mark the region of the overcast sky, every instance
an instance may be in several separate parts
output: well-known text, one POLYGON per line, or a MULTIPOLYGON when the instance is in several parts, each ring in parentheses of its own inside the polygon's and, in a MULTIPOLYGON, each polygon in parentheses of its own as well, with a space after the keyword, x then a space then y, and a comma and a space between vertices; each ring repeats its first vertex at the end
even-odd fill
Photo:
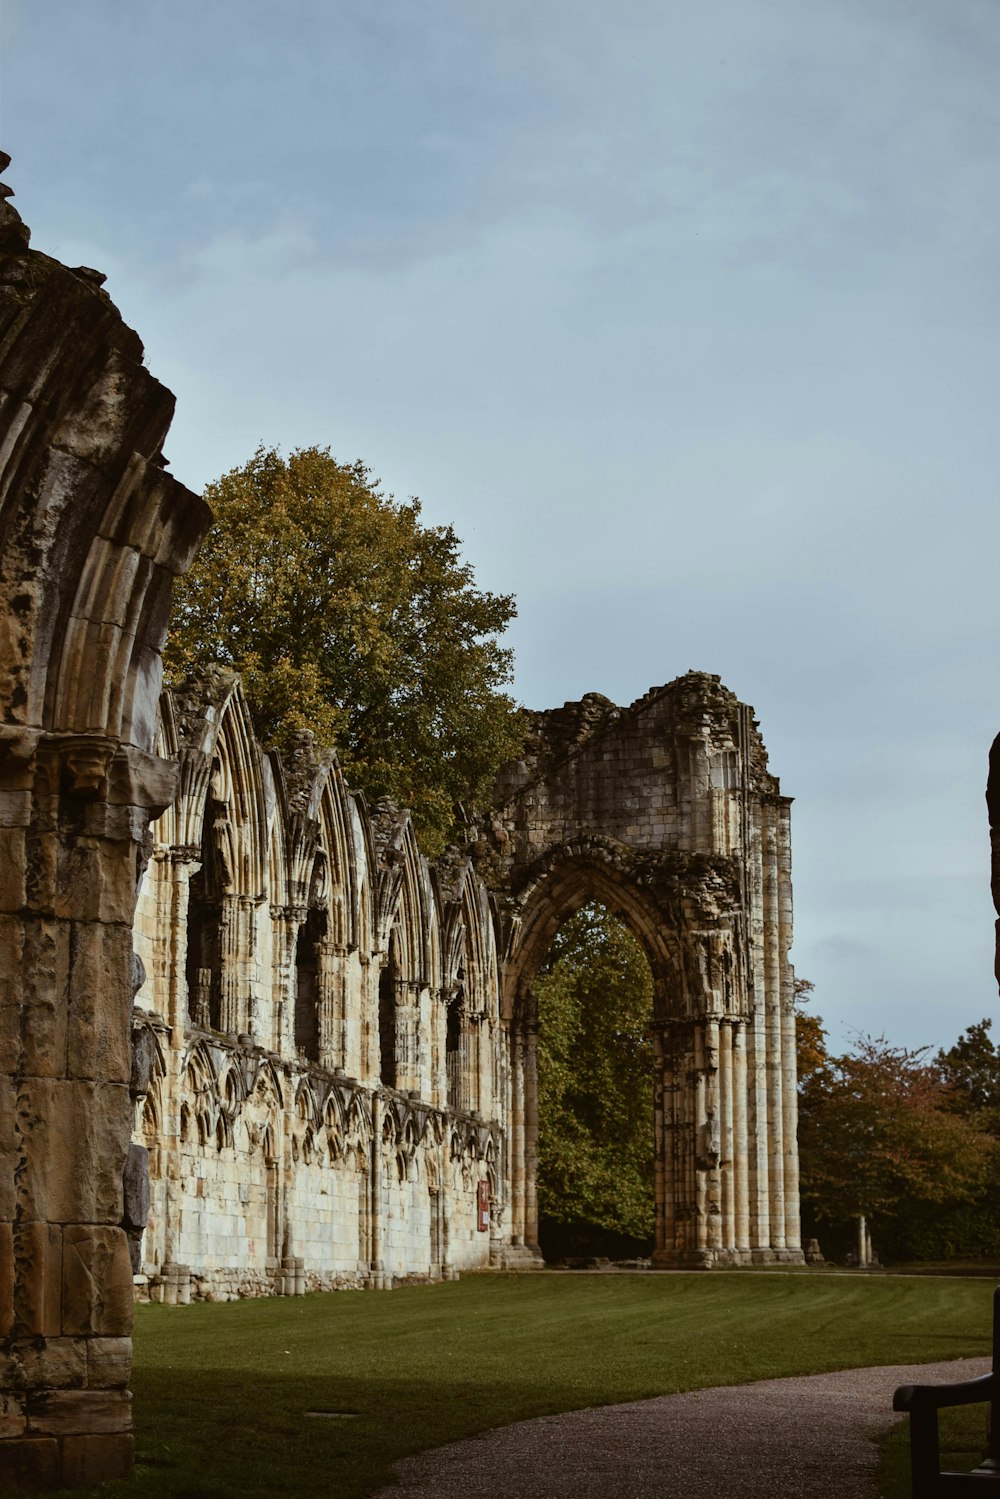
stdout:
POLYGON ((516 695, 530 707, 555 706, 593 689, 622 704, 692 668, 714 672, 757 712, 782 789, 793 797, 797 970, 816 984, 815 1006, 840 1046, 853 1028, 909 1045, 946 1044, 996 1006, 983 793, 988 745, 1000 725, 998 476, 1000 472, 1000 10, 994 0, 715 0, 710 6, 663 0, 168 0, 0 0, 0 129, 17 202, 39 249, 107 272, 107 290, 145 341, 150 369, 178 395, 167 453, 175 473, 195 489, 266 444, 329 446, 342 461, 362 457, 396 496, 419 495, 428 521, 453 523, 482 585, 518 595, 516 695))

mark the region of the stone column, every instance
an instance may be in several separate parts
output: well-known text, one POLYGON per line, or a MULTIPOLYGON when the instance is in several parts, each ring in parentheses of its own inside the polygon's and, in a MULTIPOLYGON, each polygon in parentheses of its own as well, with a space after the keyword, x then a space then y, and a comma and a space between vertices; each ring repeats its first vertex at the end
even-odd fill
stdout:
POLYGON ((537 1190, 538 1147, 537 1025, 530 1025, 525 1032, 523 1057, 524 1079, 524 1235, 526 1247, 538 1253, 538 1213, 537 1190))
POLYGON ((747 1087, 746 1024, 740 1020, 733 1027, 733 1120, 734 1142, 735 1209, 735 1235, 737 1250, 749 1253, 751 1246, 749 1174, 749 1157, 747 1131, 747 1087))
POLYGON ((766 1007, 766 1050, 769 1195, 770 1207, 768 1248, 777 1252, 785 1248, 783 1057, 782 1052, 782 1007, 781 974, 782 953, 780 944, 778 854, 774 803, 769 801, 764 808, 764 940, 766 1007))
POLYGON ((335 942, 324 940, 318 945, 318 1047, 320 1064, 330 1070, 345 1065, 343 1040, 344 1026, 344 980, 343 971, 345 950, 335 942))
POLYGON ((736 1157, 734 1131, 733 1068, 733 1024, 724 1020, 719 1029, 719 1079, 721 1134, 721 1246, 730 1253, 736 1250, 736 1222, 735 1203, 736 1157))
POLYGON ((523 1246, 525 1242, 525 1158, 524 1038, 519 1028, 511 1032, 511 1106, 509 1127, 510 1131, 511 1173, 511 1241, 513 1246, 523 1246))
POLYGON ((398 1090, 420 1090, 418 1045, 419 999, 422 987, 418 982, 399 978, 395 983, 394 1022, 395 1085, 398 1090))
POLYGON ((801 1240, 797 1130, 797 1057, 794 976, 788 957, 792 941, 792 902, 790 824, 790 803, 784 799, 776 807, 778 868, 778 942, 781 966, 781 1021, 782 1123, 785 1224, 784 1229, 786 1250, 800 1256, 801 1240))
POLYGON ((655 1025, 653 1031, 654 1143, 654 1256, 666 1254, 668 1229, 667 1208, 673 1197, 673 1181, 667 1149, 667 1114, 670 1104, 666 1080, 662 1027, 655 1025))
POLYGON ((129 1375, 131 1357, 132 1271, 123 1219, 123 1175, 132 1127, 131 1075, 132 923, 144 833, 152 813, 161 811, 174 787, 172 767, 137 751, 122 752, 106 740, 9 736, 0 759, 0 936, 3 991, 0 1007, 0 1330, 5 1356, 0 1365, 0 1488, 16 1481, 43 1486, 90 1483, 128 1471, 132 1451, 129 1375))
POLYGON ((152 984, 153 1008, 161 1011, 170 1029, 170 1047, 181 1050, 192 1015, 186 975, 189 898, 191 877, 200 869, 201 855, 197 847, 175 845, 157 850, 152 857, 161 870, 158 885, 158 933, 152 984))

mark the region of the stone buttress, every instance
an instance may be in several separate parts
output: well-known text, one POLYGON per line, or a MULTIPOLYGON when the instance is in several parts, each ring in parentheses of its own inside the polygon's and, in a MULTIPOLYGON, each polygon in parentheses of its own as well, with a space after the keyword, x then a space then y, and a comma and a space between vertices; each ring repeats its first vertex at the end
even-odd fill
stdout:
POLYGON ((28 248, 28 233, 11 206, 3 202, 0 215, 0 859, 0 1484, 81 1485, 124 1474, 132 1462, 130 1394, 132 1274, 124 1217, 123 1184, 132 1120, 132 921, 150 822, 175 796, 175 769, 153 752, 162 647, 174 575, 187 568, 209 519, 206 507, 165 472, 161 451, 174 401, 143 366, 143 347, 101 288, 104 277, 83 267, 73 271, 28 248))

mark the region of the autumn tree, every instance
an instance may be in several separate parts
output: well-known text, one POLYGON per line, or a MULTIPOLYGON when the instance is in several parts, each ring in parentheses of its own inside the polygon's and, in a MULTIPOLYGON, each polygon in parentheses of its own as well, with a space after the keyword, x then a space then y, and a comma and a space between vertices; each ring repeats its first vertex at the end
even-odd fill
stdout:
POLYGON ((538 1185, 540 1214, 551 1224, 550 1235, 562 1248, 646 1249, 653 1232, 652 974, 638 940, 604 907, 592 903, 575 914, 561 929, 533 988, 538 1001, 539 1135, 538 1185))
POLYGON ((503 689, 510 680, 512 656, 499 639, 515 612, 513 598, 479 590, 451 527, 423 525, 419 501, 398 502, 382 492, 363 463, 339 464, 325 448, 295 450, 287 459, 262 445, 245 466, 231 470, 205 490, 216 519, 193 570, 177 583, 166 659, 174 680, 194 666, 213 662, 239 671, 263 741, 281 745, 303 728, 336 745, 349 779, 372 799, 388 796, 409 807, 429 853, 439 850, 452 831, 456 804, 473 802, 488 791, 498 766, 517 752, 520 741, 515 705, 503 689))
POLYGON ((926 1053, 889 1045, 885 1040, 860 1037, 847 1055, 823 1057, 803 1078, 800 1089, 799 1134, 803 1202, 819 1222, 837 1225, 863 1217, 869 1221, 878 1242, 918 1256, 929 1224, 976 1200, 988 1178, 992 1146, 989 1137, 949 1107, 948 1088, 938 1068, 926 1061, 926 1053))

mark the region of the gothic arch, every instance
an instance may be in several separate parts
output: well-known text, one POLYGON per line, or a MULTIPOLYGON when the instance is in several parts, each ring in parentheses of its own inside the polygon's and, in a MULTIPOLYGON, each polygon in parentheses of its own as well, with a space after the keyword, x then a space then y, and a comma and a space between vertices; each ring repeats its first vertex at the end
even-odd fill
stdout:
POLYGON ((664 1265, 704 1265, 801 1260, 795 1133, 794 977, 788 955, 791 939, 789 804, 772 774, 752 710, 708 674, 689 673, 622 709, 596 694, 548 713, 528 714, 524 754, 501 774, 496 805, 478 842, 477 862, 490 873, 503 945, 503 1012, 508 1038, 511 1227, 514 1259, 537 1264, 537 1076, 532 979, 560 924, 588 899, 597 899, 626 922, 646 950, 654 980, 654 1070, 657 1216, 655 1262, 664 1265))

